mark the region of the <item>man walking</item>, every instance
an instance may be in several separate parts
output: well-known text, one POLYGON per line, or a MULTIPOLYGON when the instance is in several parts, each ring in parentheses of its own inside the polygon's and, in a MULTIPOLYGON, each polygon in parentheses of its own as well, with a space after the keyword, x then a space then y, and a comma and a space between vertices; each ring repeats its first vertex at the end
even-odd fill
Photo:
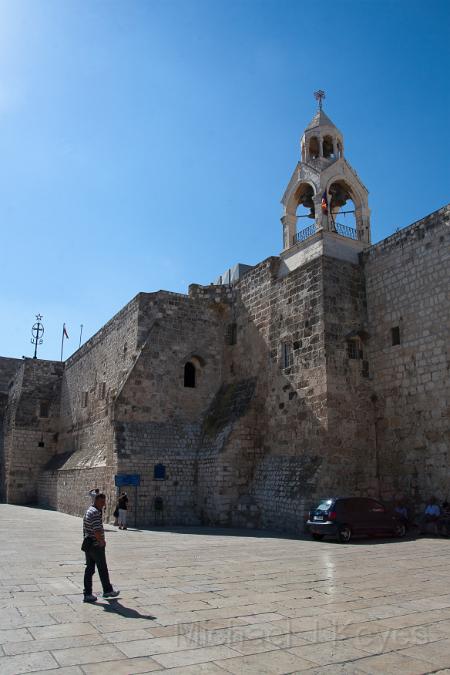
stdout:
POLYGON ((99 492, 95 497, 92 505, 87 510, 83 519, 83 535, 84 537, 82 549, 85 553, 86 557, 86 567, 84 577, 84 602, 95 603, 97 598, 92 592, 92 579, 96 566, 102 585, 104 598, 114 598, 119 595, 119 591, 114 589, 110 582, 108 569, 106 561, 105 548, 106 544, 104 530, 102 520, 102 514, 106 499, 105 495, 99 492))

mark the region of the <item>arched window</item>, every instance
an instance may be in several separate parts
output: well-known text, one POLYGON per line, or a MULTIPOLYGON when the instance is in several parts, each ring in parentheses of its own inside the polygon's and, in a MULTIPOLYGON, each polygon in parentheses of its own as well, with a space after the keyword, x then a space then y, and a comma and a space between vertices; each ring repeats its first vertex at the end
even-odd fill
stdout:
POLYGON ((333 229, 339 234, 354 239, 358 238, 356 214, 356 207, 350 187, 344 180, 338 180, 329 187, 330 201, 330 209, 333 229))
POLYGON ((290 242, 290 245, 296 241, 301 241, 307 236, 311 235, 315 229, 314 224, 310 222, 315 220, 314 191, 312 186, 308 183, 301 183, 296 193, 296 197, 295 197, 297 204, 296 210, 297 226, 297 233, 295 237, 294 242, 290 242))
POLYGON ((184 387, 195 388, 196 384, 196 368, 192 362, 188 361, 184 367, 184 387))
POLYGON ((309 142, 309 155, 311 159, 315 159, 319 157, 320 152, 319 147, 319 142, 317 137, 311 137, 311 138, 309 142))
POLYGON ((331 136, 328 135, 324 137, 323 142, 323 157, 326 158, 330 158, 333 154, 333 140, 331 136))

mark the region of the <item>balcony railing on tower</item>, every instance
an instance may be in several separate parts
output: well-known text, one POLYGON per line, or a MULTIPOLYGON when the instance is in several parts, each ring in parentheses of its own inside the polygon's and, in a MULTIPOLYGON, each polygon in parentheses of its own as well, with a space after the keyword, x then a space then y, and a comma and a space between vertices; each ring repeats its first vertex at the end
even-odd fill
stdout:
MULTIPOLYGON (((356 229, 349 226, 334 222, 332 225, 332 231, 344 237, 349 238, 355 240, 359 239, 358 233, 356 229)), ((315 223, 312 224, 303 229, 296 233, 293 244, 304 241, 314 235, 318 231, 316 228, 315 223)))

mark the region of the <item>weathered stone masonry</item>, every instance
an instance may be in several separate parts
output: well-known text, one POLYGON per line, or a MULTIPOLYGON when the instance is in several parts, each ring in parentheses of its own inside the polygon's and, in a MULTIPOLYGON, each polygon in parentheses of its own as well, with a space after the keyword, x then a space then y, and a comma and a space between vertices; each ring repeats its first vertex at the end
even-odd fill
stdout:
POLYGON ((165 292, 139 294, 65 363, 28 359, 0 359, 0 442, 1 498, 12 503, 35 502, 78 515, 86 508, 88 490, 97 485, 107 493, 109 516, 115 504, 115 474, 141 474, 141 487, 129 490, 132 521, 143 527, 158 524, 212 524, 302 530, 306 511, 314 500, 335 493, 377 495, 389 500, 402 495, 422 503, 433 491, 441 500, 449 496, 450 396, 450 208, 446 207, 371 247, 366 190, 342 155, 342 134, 335 133, 340 155, 310 156, 308 142, 315 149, 321 133, 334 134, 331 120, 315 116, 302 143, 303 158, 285 191, 283 225, 285 251, 249 269, 232 285, 191 286, 187 295, 165 292), (334 220, 350 196, 356 204, 357 230, 339 229, 334 220), (306 204, 315 218, 314 227, 297 237, 294 218, 296 202, 306 204), (155 475, 155 467, 163 465, 163 475, 155 475), (326 209, 319 200, 325 189, 326 209))

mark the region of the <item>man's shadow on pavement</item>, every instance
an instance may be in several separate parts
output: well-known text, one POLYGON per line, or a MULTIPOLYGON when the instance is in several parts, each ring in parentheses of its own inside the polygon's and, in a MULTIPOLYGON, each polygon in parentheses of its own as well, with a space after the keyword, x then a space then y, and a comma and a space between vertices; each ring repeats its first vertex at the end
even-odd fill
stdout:
POLYGON ((120 601, 116 599, 111 599, 97 606, 101 606, 105 612, 113 613, 122 615, 126 618, 144 619, 151 620, 156 620, 157 617, 152 615, 142 614, 136 610, 122 605, 120 601))

